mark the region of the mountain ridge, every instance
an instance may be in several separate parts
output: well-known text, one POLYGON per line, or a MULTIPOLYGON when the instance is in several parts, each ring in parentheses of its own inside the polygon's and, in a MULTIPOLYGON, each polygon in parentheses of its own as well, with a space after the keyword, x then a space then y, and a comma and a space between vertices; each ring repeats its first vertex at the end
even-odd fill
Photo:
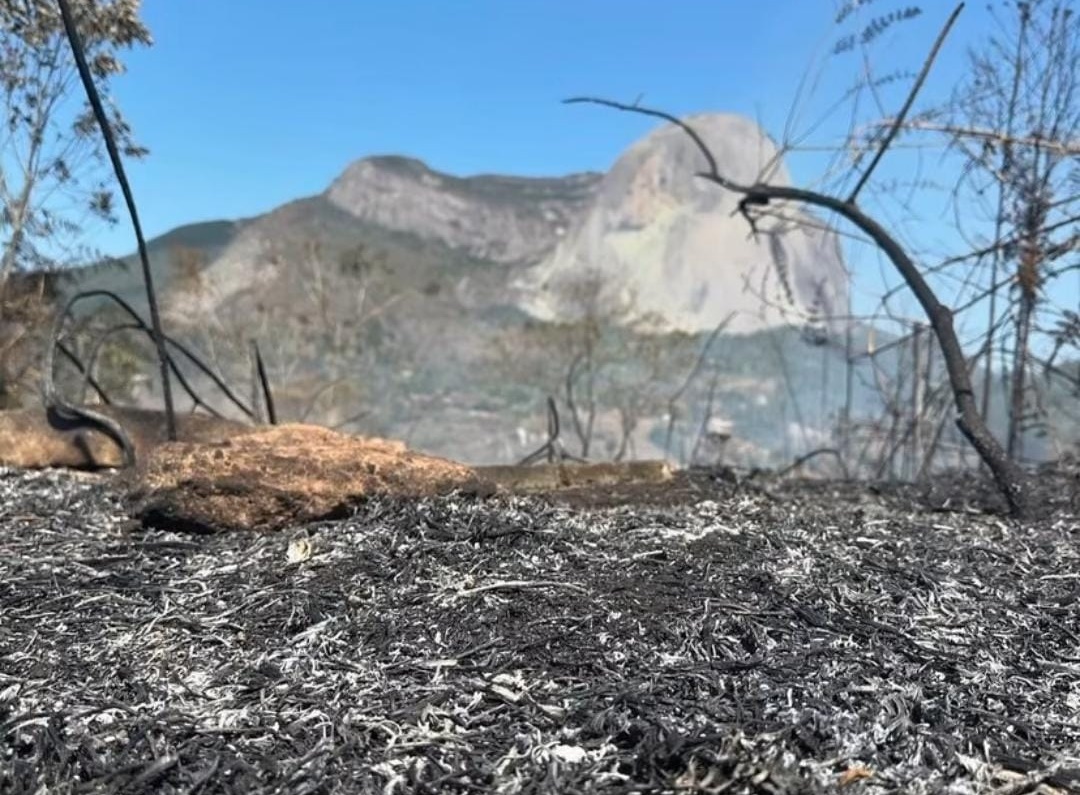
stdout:
POLYGON ((555 177, 520 177, 509 175, 488 175, 458 176, 436 171, 419 159, 385 155, 363 158, 348 165, 323 193, 329 201, 357 218, 400 231, 408 231, 430 236, 478 257, 509 264, 534 261, 545 254, 579 211, 590 201, 601 175, 586 173, 555 177))
MULTIPOLYGON (((694 176, 705 164, 692 142, 674 125, 661 125, 626 149, 607 173, 583 172, 551 177, 480 174, 461 176, 438 171, 416 157, 381 154, 354 160, 320 193, 287 202, 257 217, 184 225, 151 241, 155 282, 166 292, 172 282, 168 248, 197 248, 204 261, 205 281, 211 288, 203 309, 251 286, 251 276, 270 258, 294 256, 297 240, 320 240, 337 256, 345 246, 372 241, 377 248, 390 231, 444 246, 449 256, 497 265, 504 269, 486 287, 502 292, 501 301, 542 319, 555 320, 564 312, 551 286, 591 269, 618 283, 647 313, 663 318, 669 328, 689 331, 712 328, 734 311, 732 329, 744 331, 846 313, 847 276, 834 234, 763 218, 757 240, 750 237, 744 220, 730 212, 737 197, 694 176)), ((688 117, 716 154, 722 171, 751 182, 769 164, 773 181, 788 182, 773 142, 749 119, 729 114, 701 114, 688 117)), ((396 244, 381 246, 390 261, 411 257, 396 244)), ((69 281, 86 286, 96 280, 72 276, 69 281)))

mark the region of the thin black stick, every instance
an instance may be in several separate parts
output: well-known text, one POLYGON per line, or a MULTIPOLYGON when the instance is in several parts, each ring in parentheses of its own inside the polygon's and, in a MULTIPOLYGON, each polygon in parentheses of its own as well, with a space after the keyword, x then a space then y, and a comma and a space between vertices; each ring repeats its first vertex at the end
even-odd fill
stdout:
POLYGON ((257 341, 252 340, 251 344, 253 349, 257 373, 262 392, 267 415, 267 420, 270 425, 277 425, 277 418, 275 405, 264 364, 257 341))
POLYGON ((147 251, 132 192, 126 176, 110 125, 86 61, 84 47, 67 0, 57 0, 65 30, 81 80, 103 136, 112 165, 123 194, 132 223, 137 242, 149 307, 154 342, 157 352, 165 406, 167 434, 168 441, 175 441, 177 437, 175 412, 173 403, 165 343, 147 251))
POLYGON ((518 462, 518 466, 528 466, 546 456, 548 463, 554 463, 557 457, 558 461, 571 460, 584 464, 585 460, 574 456, 568 453, 558 438, 561 432, 559 415, 556 403, 553 397, 548 396, 546 401, 548 423, 547 428, 548 438, 538 449, 524 457, 518 462))
POLYGON ((76 368, 84 377, 84 382, 81 394, 85 395, 85 386, 89 385, 96 393, 104 405, 112 405, 112 401, 101 386, 92 375, 89 368, 86 367, 76 354, 61 341, 57 340, 56 344, 59 350, 76 368))
POLYGON ((841 452, 834 448, 819 448, 798 457, 789 465, 776 473, 776 477, 781 478, 800 468, 804 464, 817 457, 827 455, 834 457, 837 461, 840 467, 845 480, 850 480, 850 475, 841 452))
POLYGON ((878 164, 893 142, 925 81, 940 49, 951 28, 965 6, 962 1, 953 11, 938 36, 900 111, 893 121, 872 160, 847 199, 848 204, 854 204, 858 195, 869 179, 878 164))
POLYGON ((554 399, 549 395, 546 402, 547 414, 547 439, 539 448, 528 454, 518 461, 518 466, 528 466, 546 456, 549 463, 553 462, 555 454, 555 445, 560 433, 560 426, 558 414, 554 399))

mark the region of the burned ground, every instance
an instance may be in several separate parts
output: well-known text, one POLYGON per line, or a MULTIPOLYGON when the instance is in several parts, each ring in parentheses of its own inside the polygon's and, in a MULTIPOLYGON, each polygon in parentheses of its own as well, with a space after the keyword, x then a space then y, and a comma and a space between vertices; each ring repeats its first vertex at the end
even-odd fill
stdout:
POLYGON ((1074 511, 1075 473, 1059 469, 1039 481, 1053 515, 1036 523, 1018 523, 993 512, 993 494, 972 478, 939 479, 931 489, 693 475, 635 494, 573 493, 556 500, 511 497, 368 501, 350 518, 275 534, 188 536, 133 527, 109 481, 64 472, 0 472, 0 792, 338 793, 343 792, 991 792, 1080 791, 1080 521, 1074 511))

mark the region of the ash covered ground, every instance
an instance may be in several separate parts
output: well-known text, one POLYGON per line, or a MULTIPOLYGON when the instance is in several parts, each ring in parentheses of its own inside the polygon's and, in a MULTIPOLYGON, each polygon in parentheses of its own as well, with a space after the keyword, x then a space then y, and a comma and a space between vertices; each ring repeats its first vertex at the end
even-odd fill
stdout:
POLYGON ((991 489, 974 477, 938 478, 931 487, 773 481, 696 473, 654 489, 570 493, 556 499, 507 497, 368 501, 350 518, 271 535, 182 535, 132 526, 113 480, 61 472, 0 472, 0 792, 333 793, 455 792, 958 793, 1080 792, 1080 537, 1076 471, 1061 466, 1039 478, 1049 517, 1024 524, 1001 515, 991 489))

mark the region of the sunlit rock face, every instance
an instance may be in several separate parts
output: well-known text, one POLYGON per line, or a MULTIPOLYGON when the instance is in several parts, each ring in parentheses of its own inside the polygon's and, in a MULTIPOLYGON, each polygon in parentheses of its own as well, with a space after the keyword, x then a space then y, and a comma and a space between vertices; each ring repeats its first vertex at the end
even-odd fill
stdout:
POLYGON ((489 261, 506 263, 533 262, 548 253, 570 222, 590 200, 600 175, 587 173, 551 178, 535 178, 489 175, 458 177, 432 170, 419 160, 394 156, 369 157, 351 164, 325 192, 330 202, 363 221, 445 243, 449 247, 489 261))
MULTIPOLYGON (((822 316, 845 314, 848 279, 835 235, 820 228, 824 225, 795 206, 782 207, 785 220, 762 218, 755 240, 745 219, 737 211, 739 196, 695 175, 707 169, 706 159, 690 138, 674 125, 664 125, 629 147, 601 181, 591 207, 579 218, 549 256, 528 273, 528 310, 545 319, 565 314, 560 286, 584 272, 599 273, 617 283, 640 312, 662 316, 672 328, 695 332, 711 328, 733 313, 730 331, 751 331, 786 323, 802 323, 809 312, 822 316), (791 223, 798 219, 809 221, 810 226, 791 223)), ((777 185, 790 185, 786 169, 776 158, 776 147, 754 122, 735 114, 700 114, 686 119, 713 151, 720 173, 745 185, 762 179, 777 185)))

